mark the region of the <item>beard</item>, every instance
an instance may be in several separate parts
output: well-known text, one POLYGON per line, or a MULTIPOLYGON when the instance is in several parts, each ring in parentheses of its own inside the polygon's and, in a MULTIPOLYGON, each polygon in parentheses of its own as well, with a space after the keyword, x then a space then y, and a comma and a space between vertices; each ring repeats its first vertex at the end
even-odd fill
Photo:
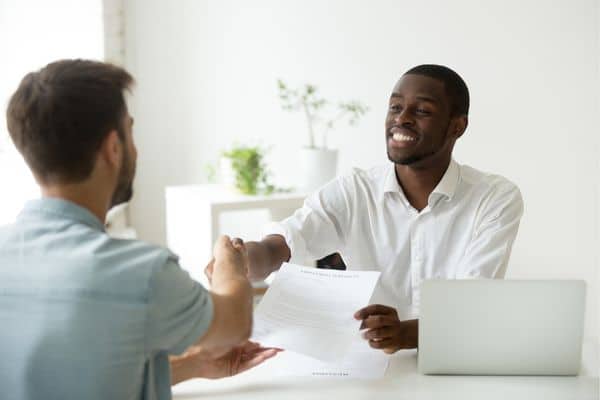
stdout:
POLYGON ((436 154, 437 151, 435 151, 420 155, 413 155, 402 158, 400 157, 393 157, 388 150, 388 159, 396 164, 405 165, 412 165, 420 162, 436 154))
POLYGON ((131 165, 130 157, 128 152, 124 150, 123 154, 121 168, 117 184, 111 200, 111 208, 115 206, 130 201, 133 195, 133 179, 135 172, 135 166, 131 165))

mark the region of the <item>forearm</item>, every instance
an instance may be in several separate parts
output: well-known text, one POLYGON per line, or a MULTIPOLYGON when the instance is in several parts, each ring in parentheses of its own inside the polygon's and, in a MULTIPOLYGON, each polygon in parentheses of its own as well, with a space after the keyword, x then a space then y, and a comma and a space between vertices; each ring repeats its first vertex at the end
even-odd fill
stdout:
POLYGON ((253 294, 251 285, 246 277, 230 277, 232 278, 213 281, 212 294, 215 307, 219 309, 219 315, 214 314, 213 318, 221 320, 220 324, 224 329, 224 331, 232 333, 234 343, 245 340, 249 337, 252 327, 252 310, 253 304, 252 300, 253 294))
POLYGON ((234 298, 244 299, 251 298, 252 294, 252 289, 249 281, 246 276, 239 274, 231 274, 215 273, 212 275, 211 286, 211 292, 222 296, 234 298))
POLYGON ((171 381, 172 386, 184 381, 194 378, 194 371, 192 363, 188 362, 185 357, 170 357, 169 360, 170 365, 171 381))
POLYGON ((204 357, 214 358, 227 352, 234 346, 248 339, 251 333, 252 325, 252 289, 247 276, 247 259, 245 262, 228 257, 222 257, 214 260, 211 268, 213 268, 210 293, 213 306, 212 321, 208 330, 196 344, 196 349, 204 357))

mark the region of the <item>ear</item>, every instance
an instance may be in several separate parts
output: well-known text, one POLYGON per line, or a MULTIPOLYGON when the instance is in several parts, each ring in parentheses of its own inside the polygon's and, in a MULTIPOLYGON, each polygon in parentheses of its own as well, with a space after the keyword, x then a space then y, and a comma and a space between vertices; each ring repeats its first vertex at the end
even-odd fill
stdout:
POLYGON ((122 159, 123 145, 117 131, 113 129, 106 135, 101 145, 100 151, 100 155, 103 159, 106 164, 111 167, 118 170, 121 166, 122 159))
POLYGON ((461 137, 464 133, 468 125, 468 118, 465 114, 461 116, 453 118, 453 122, 451 125, 449 134, 456 140, 461 137))

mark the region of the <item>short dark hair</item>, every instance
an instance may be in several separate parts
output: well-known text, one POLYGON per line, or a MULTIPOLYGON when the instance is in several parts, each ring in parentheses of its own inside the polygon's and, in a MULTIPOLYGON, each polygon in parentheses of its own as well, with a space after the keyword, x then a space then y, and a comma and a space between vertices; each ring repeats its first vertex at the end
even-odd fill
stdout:
POLYGON ((111 130, 116 129, 123 141, 123 119, 127 112, 124 91, 129 89, 134 81, 132 76, 124 69, 114 65, 95 61, 76 59, 57 61, 49 64, 40 70, 26 75, 11 98, 6 112, 8 130, 14 143, 38 180, 44 183, 75 183, 87 179, 92 172, 97 153, 103 140, 111 130))
POLYGON ((405 75, 412 74, 426 76, 441 81, 444 85, 447 93, 452 103, 451 106, 451 112, 452 116, 468 115, 470 98, 468 88, 464 80, 453 70, 445 66, 433 64, 424 64, 412 68, 405 73, 405 75))

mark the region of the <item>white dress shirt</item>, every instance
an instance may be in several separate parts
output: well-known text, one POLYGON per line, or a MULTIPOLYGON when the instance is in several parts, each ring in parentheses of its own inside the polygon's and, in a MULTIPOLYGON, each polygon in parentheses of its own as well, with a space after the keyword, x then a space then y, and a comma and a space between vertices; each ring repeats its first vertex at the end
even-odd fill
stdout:
POLYGON ((397 180, 393 163, 367 170, 354 169, 352 173, 335 179, 307 198, 302 208, 280 223, 270 225, 264 233, 283 235, 292 253, 292 262, 307 259, 316 260, 338 251, 349 270, 381 270, 380 281, 371 302, 395 307, 401 319, 418 317, 419 287, 422 280, 433 278, 449 279, 472 278, 502 278, 505 274, 511 250, 523 211, 522 197, 516 185, 501 176, 484 173, 467 166, 462 166, 452 160, 441 180, 429 197, 427 206, 420 212, 411 206, 397 180))

